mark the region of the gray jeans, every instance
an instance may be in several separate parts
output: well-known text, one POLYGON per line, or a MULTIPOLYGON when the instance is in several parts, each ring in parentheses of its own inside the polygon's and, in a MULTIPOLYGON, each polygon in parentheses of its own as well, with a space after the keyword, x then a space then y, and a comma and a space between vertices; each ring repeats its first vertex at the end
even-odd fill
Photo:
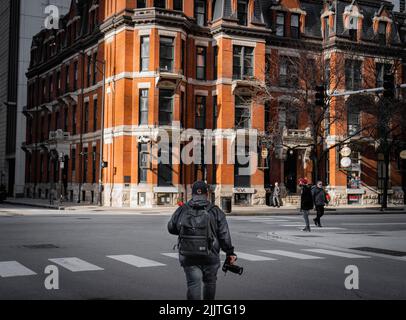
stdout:
POLYGON ((274 206, 280 207, 280 203, 279 196, 275 195, 273 195, 273 202, 274 206))
POLYGON ((306 228, 310 228, 309 217, 309 210, 302 210, 303 216, 306 224, 306 228))
POLYGON ((184 269, 186 275, 187 285, 187 300, 202 300, 202 281, 203 283, 203 300, 215 300, 217 275, 220 265, 219 263, 214 265, 203 265, 185 266, 184 269))

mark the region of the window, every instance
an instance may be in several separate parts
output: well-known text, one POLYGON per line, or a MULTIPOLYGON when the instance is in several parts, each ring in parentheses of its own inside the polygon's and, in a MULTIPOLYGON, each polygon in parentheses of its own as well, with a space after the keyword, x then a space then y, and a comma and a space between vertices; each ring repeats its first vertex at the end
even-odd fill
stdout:
POLYGON ((349 136, 358 135, 360 128, 360 110, 358 106, 349 104, 348 106, 347 104, 347 132, 349 136))
POLYGON ((95 98, 93 101, 93 131, 95 131, 97 130, 98 122, 98 99, 95 98))
POLYGON ((97 75, 98 71, 97 66, 98 61, 97 58, 97 53, 98 52, 94 53, 93 58, 93 85, 96 85, 97 81, 97 75))
POLYGON ((331 70, 330 63, 330 59, 326 59, 325 62, 325 70, 324 79, 325 85, 328 91, 330 88, 330 80, 331 74, 330 76, 331 70))
POLYGON ((149 90, 147 89, 143 89, 139 91, 139 125, 147 125, 148 123, 148 119, 149 99, 149 90))
POLYGON ((172 145, 166 143, 162 145, 161 144, 158 152, 158 156, 161 160, 158 165, 158 186, 172 186, 172 145))
POLYGON ((254 48, 250 47, 234 46, 233 49, 233 79, 242 79, 253 76, 253 52, 254 48))
POLYGON ((87 133, 88 132, 89 122, 89 102, 85 102, 84 109, 84 133, 87 133))
POLYGON ((206 78, 206 48, 204 47, 197 47, 197 54, 196 79, 201 80, 205 80, 206 78))
POLYGON ((71 150, 71 170, 74 171, 76 170, 76 150, 77 149, 73 148, 71 150))
POLYGON ((217 96, 213 96, 213 129, 215 129, 217 128, 218 114, 218 107, 217 96))
POLYGON ((48 101, 51 101, 51 99, 53 91, 53 77, 52 74, 49 78, 49 82, 48 85, 49 83, 48 94, 48 101))
POLYGON ((65 70, 65 88, 66 92, 69 92, 70 88, 70 70, 69 65, 66 65, 65 70))
POLYGON ((357 90, 361 88, 361 79, 362 81, 361 71, 362 61, 356 60, 346 60, 345 63, 345 77, 346 89, 349 90, 357 90))
POLYGON ((183 11, 183 0, 173 0, 173 10, 182 11, 183 11))
POLYGON ((235 125, 236 129, 242 129, 249 128, 250 126, 250 117, 251 119, 250 108, 249 97, 242 97, 236 96, 235 99, 235 125))
POLYGON ((287 87, 296 88, 298 85, 298 66, 297 61, 294 57, 281 56, 280 58, 279 71, 279 85, 282 87, 287 87))
POLYGON ((141 71, 147 71, 149 70, 150 56, 150 40, 149 36, 145 36, 141 37, 141 65, 140 67, 141 71))
POLYGON ((154 7, 161 8, 165 8, 166 4, 166 0, 154 0, 154 7))
POLYGON ((286 112, 286 127, 289 129, 298 129, 299 119, 299 115, 298 108, 291 106, 288 110, 290 111, 286 112))
POLYGON ((380 21, 378 27, 378 40, 380 45, 386 45, 386 27, 387 23, 382 21, 380 21))
POLYGON ((237 7, 238 24, 242 25, 247 26, 248 22, 248 1, 246 0, 238 0, 237 7))
POLYGON ((61 71, 58 71, 57 74, 57 96, 59 96, 61 88, 61 71))
POLYGON ((88 55, 87 58, 87 82, 88 88, 91 84, 91 67, 92 59, 91 55, 88 55))
POLYGON ((174 39, 169 37, 161 37, 160 40, 160 70, 163 71, 169 72, 173 72, 174 58, 174 39))
POLYGON ((159 98, 159 124, 162 125, 172 125, 173 95, 174 94, 172 90, 162 89, 160 89, 159 98))
POLYGON ((300 22, 299 15, 297 14, 292 14, 291 16, 290 31, 290 35, 291 37, 296 39, 299 38, 300 34, 300 22))
POLYGON ((391 72, 391 65, 389 64, 377 63, 376 66, 376 87, 383 87, 383 82, 384 74, 387 74, 391 72))
POLYGON ((83 149, 83 182, 85 183, 87 182, 88 168, 88 148, 86 147, 84 148, 83 149))
POLYGON ((182 73, 185 74, 186 68, 186 63, 185 54, 186 44, 185 40, 182 39, 181 42, 181 61, 182 73))
POLYGON ((66 106, 64 109, 64 123, 63 128, 64 132, 68 132, 68 109, 66 106))
POLYGON ((77 107, 75 104, 72 108, 72 135, 76 135, 77 129, 77 122, 76 118, 77 112, 77 107))
POLYGON ((276 21, 275 28, 277 37, 278 36, 284 37, 285 35, 285 17, 284 13, 277 13, 276 16, 276 21))
POLYGON ((214 52, 214 58, 213 69, 214 67, 213 74, 213 79, 216 80, 218 79, 218 46, 214 46, 213 50, 214 52))
POLYGON ((194 16, 196 20, 196 23, 200 26, 205 26, 206 24, 206 1, 204 0, 195 0, 194 12, 194 16))
POLYGON ((329 30, 330 32, 329 20, 329 16, 325 17, 324 18, 324 38, 326 41, 329 37, 330 34, 329 30))
POLYGON ((185 111, 184 113, 185 105, 185 94, 182 90, 181 94, 180 103, 180 117, 181 127, 184 128, 185 128, 185 111))
POLYGON ((78 80, 78 64, 77 60, 74 64, 74 90, 77 90, 78 80))
POLYGON ((202 130, 206 128, 206 97, 202 96, 196 96, 196 100, 195 107, 196 105, 195 114, 195 128, 199 130, 202 130))
POLYGON ((145 8, 146 6, 146 0, 137 0, 137 8, 145 8))
POLYGON ((96 146, 93 146, 92 151, 92 183, 96 183, 96 176, 97 156, 96 146))
POLYGON ((147 175, 149 164, 148 144, 143 143, 138 145, 139 158, 138 163, 138 183, 146 183, 147 181, 147 175))
POLYGON ((60 122, 60 113, 58 110, 55 114, 55 131, 59 129, 60 127, 59 128, 60 122))
POLYGON ((251 185, 249 170, 250 165, 249 160, 249 148, 245 146, 240 146, 236 145, 236 156, 234 168, 234 186, 237 187, 250 187, 251 185))

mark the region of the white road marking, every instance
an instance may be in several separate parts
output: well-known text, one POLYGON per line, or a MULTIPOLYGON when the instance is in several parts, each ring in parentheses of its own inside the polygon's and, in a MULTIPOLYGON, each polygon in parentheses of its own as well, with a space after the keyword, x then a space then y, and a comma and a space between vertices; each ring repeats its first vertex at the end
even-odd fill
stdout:
POLYGON ((384 223, 378 222, 380 223, 340 223, 341 225, 356 226, 363 226, 363 225, 368 226, 379 225, 377 226, 386 225, 405 225, 406 223, 406 222, 396 222, 390 223, 388 222, 384 223))
POLYGON ((121 262, 126 263, 139 268, 146 267, 164 266, 166 265, 159 262, 147 259, 133 255, 115 255, 113 256, 107 256, 107 257, 121 262))
POLYGON ((315 259, 325 259, 322 257, 320 257, 309 255, 298 253, 288 251, 280 250, 258 250, 261 252, 278 255, 304 260, 315 259))
POLYGON ((163 255, 169 257, 178 259, 179 258, 179 254, 177 253, 160 253, 163 255))
POLYGON ((256 255, 244 253, 242 252, 236 252, 236 254, 239 260, 240 259, 250 261, 269 261, 276 260, 276 259, 268 257, 256 255))
POLYGON ((47 259, 50 261, 70 271, 74 272, 95 271, 104 270, 104 269, 85 261, 75 257, 70 257, 72 258, 59 258, 47 259))
POLYGON ((6 278, 9 277, 26 276, 35 275, 37 274, 33 271, 27 268, 18 262, 16 261, 7 261, 3 262, 0 262, 0 277, 6 278))
MULTIPOLYGON (((313 227, 313 229, 320 230, 347 230, 346 228, 336 227, 320 227, 322 228, 313 227)), ((278 226, 285 227, 304 227, 304 224, 292 224, 288 225, 280 225, 278 226)))
POLYGON ((351 253, 323 249, 304 249, 302 250, 306 251, 323 254, 335 256, 347 258, 370 258, 369 256, 359 255, 351 253))

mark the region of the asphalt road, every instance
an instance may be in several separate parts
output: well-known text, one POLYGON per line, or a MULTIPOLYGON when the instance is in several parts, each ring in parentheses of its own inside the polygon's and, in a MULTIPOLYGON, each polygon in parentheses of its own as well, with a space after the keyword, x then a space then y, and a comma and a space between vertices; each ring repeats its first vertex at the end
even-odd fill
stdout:
MULTIPOLYGON (((71 214, 56 211, 2 206, 0 210, 0 299, 65 299, 98 300, 122 299, 151 300, 184 299, 186 287, 185 277, 173 250, 177 238, 166 233, 166 225, 170 214, 148 215, 92 214, 78 212, 71 214), (57 266, 59 274, 59 290, 48 290, 45 286, 46 279, 45 268, 50 265, 57 266), (19 216, 32 211, 33 216, 19 216)), ((245 268, 243 276, 219 272, 217 298, 226 300, 243 299, 253 300, 280 299, 406 299, 406 214, 367 215, 326 215, 323 219, 324 228, 313 228, 311 233, 302 233, 303 221, 300 215, 248 217, 228 217, 235 248, 240 257, 238 263, 245 268), (359 289, 348 290, 345 286, 345 268, 351 265, 356 266, 359 272, 359 289)))

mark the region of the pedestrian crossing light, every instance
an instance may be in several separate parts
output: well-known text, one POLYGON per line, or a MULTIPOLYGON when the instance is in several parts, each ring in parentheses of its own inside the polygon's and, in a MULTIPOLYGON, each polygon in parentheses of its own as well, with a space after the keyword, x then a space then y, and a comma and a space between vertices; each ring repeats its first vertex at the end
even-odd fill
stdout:
POLYGON ((385 75, 384 73, 383 84, 383 89, 384 87, 383 96, 386 98, 394 98, 395 94, 395 90, 394 77, 393 73, 386 73, 385 75))
POLYGON ((318 86, 316 86, 315 89, 316 93, 315 94, 315 105, 318 106, 324 106, 325 94, 325 87, 322 85, 318 86))

